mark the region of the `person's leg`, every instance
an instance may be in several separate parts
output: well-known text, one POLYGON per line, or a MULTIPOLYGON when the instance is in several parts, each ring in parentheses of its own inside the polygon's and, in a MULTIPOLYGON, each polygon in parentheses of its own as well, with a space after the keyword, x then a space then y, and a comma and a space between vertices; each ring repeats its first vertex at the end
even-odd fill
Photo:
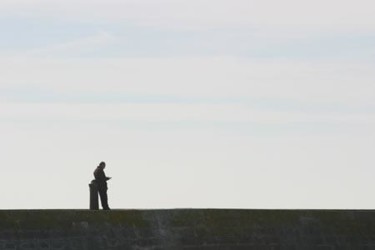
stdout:
POLYGON ((101 189, 100 191, 99 189, 100 201, 101 199, 102 208, 105 210, 110 210, 109 206, 108 205, 108 201, 107 190, 101 189))

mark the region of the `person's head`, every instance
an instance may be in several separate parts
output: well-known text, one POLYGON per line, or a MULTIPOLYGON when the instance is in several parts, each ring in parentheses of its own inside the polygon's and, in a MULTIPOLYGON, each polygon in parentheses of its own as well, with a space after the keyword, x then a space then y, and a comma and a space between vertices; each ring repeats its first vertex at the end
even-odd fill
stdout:
POLYGON ((106 165, 105 162, 102 161, 101 163, 100 161, 99 168, 104 169, 106 165))

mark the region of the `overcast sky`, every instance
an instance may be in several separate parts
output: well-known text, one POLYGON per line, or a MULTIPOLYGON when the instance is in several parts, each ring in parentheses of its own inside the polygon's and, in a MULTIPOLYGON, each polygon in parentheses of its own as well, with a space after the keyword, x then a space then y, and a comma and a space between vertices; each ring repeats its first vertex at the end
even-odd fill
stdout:
POLYGON ((114 177, 109 183, 109 205, 115 208, 374 208, 375 168, 375 2, 368 0, 283 0, 34 0, 1 0, 0 5, 0 145, 2 172, 0 187, 1 209, 72 208, 89 208, 89 186, 93 171, 100 161, 107 162, 106 175, 114 177))

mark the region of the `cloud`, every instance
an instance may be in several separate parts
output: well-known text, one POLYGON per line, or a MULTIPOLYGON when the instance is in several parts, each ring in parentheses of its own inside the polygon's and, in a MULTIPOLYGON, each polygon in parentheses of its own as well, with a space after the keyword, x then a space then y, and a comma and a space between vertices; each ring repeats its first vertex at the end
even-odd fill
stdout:
POLYGON ((202 57, 198 58, 172 58, 166 59, 158 58, 98 59, 94 60, 86 59, 68 59, 60 60, 29 58, 0 61, 0 72, 2 76, 0 87, 3 91, 15 90, 24 88, 28 89, 67 93, 90 93, 104 96, 113 94, 131 96, 170 96, 200 98, 275 98, 298 100, 310 102, 326 102, 370 105, 374 104, 374 95, 375 91, 373 81, 374 77, 373 64, 367 63, 336 61, 322 61, 284 60, 280 61, 270 60, 240 60, 228 57, 202 57))
POLYGON ((97 50, 98 49, 107 46, 116 41, 115 36, 105 32, 101 32, 95 35, 73 40, 74 41, 68 41, 56 44, 52 44, 44 47, 33 49, 16 53, 12 57, 14 58, 43 57, 54 57, 58 56, 69 57, 79 57, 83 53, 97 50))
MULTIPOLYGON (((272 0, 258 1, 236 0, 232 1, 222 0, 215 1, 211 0, 191 1, 181 0, 171 1, 163 0, 85 1, 47 1, 43 0, 29 1, 16 0, 0 2, 0 13, 4 22, 16 27, 4 35, 5 39, 3 48, 20 49, 31 46, 34 50, 27 52, 29 56, 84 56, 88 57, 119 56, 125 57, 134 56, 166 56, 207 55, 230 55, 239 57, 310 58, 322 57, 327 58, 344 58, 371 59, 373 48, 373 34, 375 30, 375 18, 371 11, 375 4, 367 0, 352 1, 322 0, 306 2, 293 0, 279 1, 272 0), (80 31, 86 35, 99 32, 95 35, 75 40, 63 36, 81 36, 80 31), (76 32, 51 32, 55 30, 73 30, 76 32), (25 32, 25 27, 39 32, 25 32), (51 25, 39 25, 39 23, 51 23, 51 25), (43 34, 38 39, 34 34, 43 34), (111 44, 115 46, 104 46, 111 44)), ((4 55, 10 55, 10 50, 0 52, 4 55)))
POLYGON ((375 6, 374 1, 366 0, 351 1, 327 0, 308 1, 288 0, 284 1, 270 0, 254 1, 244 0, 195 0, 191 1, 181 0, 170 1, 162 0, 156 1, 144 0, 138 1, 130 0, 120 1, 116 0, 104 1, 88 1, 84 0, 72 1, 51 1, 43 0, 31 1, 20 0, 16 1, 1 1, 0 6, 5 15, 10 12, 25 16, 43 17, 55 17, 82 20, 98 20, 132 22, 141 25, 152 26, 167 29, 173 28, 202 29, 224 27, 245 27, 255 30, 277 30, 287 32, 295 35, 299 33, 344 31, 355 32, 364 32, 375 31, 375 18, 372 12, 375 6))
POLYGON ((62 121, 69 122, 113 123, 135 122, 152 123, 179 123, 183 124, 198 123, 225 123, 232 124, 239 123, 271 125, 284 125, 300 123, 306 123, 337 124, 346 125, 350 124, 375 125, 375 113, 327 113, 323 112, 317 113, 265 110, 246 105, 236 104, 125 104, 83 104, 39 103, 1 103, 0 115, 3 121, 9 121, 38 122, 42 123, 49 122, 58 122, 62 121))

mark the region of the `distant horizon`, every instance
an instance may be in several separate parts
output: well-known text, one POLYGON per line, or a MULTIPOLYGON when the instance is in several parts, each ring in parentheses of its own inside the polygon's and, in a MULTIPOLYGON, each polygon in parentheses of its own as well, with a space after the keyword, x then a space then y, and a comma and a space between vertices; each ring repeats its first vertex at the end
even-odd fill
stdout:
POLYGON ((231 211, 239 210, 243 210, 266 211, 375 211, 375 209, 339 209, 331 208, 325 209, 326 208, 318 209, 320 208, 313 209, 305 208, 299 209, 301 208, 282 208, 284 209, 276 208, 265 209, 259 208, 123 208, 114 208, 110 210, 104 210, 100 208, 99 210, 91 210, 88 208, 81 208, 77 209, 73 208, 65 208, 61 209, 57 208, 49 208, 47 209, 0 209, 0 211, 45 211, 43 210, 50 211, 83 211, 98 212, 111 213, 111 211, 139 211, 137 210, 151 211, 178 210, 223 210, 221 211, 228 210, 233 210, 231 211))

